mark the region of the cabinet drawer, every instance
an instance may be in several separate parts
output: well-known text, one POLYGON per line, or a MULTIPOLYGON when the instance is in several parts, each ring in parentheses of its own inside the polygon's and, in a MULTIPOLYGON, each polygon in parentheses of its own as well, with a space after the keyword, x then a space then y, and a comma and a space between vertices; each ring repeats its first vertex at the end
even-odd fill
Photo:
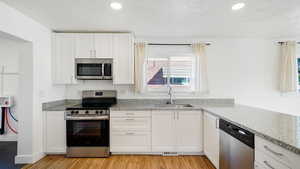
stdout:
POLYGON ((259 137, 255 137, 255 146, 256 150, 258 150, 273 158, 277 161, 291 167, 293 166, 300 165, 294 163, 299 163, 300 159, 300 157, 293 153, 281 147, 270 142, 259 137))
POLYGON ((110 113, 110 117, 151 117, 151 111, 111 111, 110 113))
POLYGON ((133 130, 150 130, 150 118, 133 118, 129 117, 127 118, 111 118, 111 127, 112 131, 118 130, 116 131, 133 130))
POLYGON ((129 131, 128 131, 125 131, 121 132, 112 132, 111 139, 111 143, 112 145, 133 146, 143 146, 150 145, 150 132, 129 131))
POLYGON ((288 167, 285 165, 270 157, 262 152, 258 150, 256 150, 255 153, 255 161, 259 164, 261 164, 261 168, 272 169, 293 169, 289 167, 288 167))

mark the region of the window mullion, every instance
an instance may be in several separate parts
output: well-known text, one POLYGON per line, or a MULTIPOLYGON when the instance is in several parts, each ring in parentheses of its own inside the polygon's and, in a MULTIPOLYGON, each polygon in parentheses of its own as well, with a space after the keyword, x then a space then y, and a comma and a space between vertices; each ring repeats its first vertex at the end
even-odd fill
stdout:
POLYGON ((168 87, 171 86, 170 81, 170 57, 168 57, 168 67, 167 80, 167 85, 168 87))

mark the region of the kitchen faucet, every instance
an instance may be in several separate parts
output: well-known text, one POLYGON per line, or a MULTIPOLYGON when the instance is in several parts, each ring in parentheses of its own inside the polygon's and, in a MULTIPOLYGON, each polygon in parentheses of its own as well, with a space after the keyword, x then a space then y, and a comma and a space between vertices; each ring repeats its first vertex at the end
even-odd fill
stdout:
POLYGON ((167 104, 174 104, 173 97, 173 90, 171 86, 169 84, 168 88, 169 86, 168 96, 169 94, 169 102, 168 100, 167 104))

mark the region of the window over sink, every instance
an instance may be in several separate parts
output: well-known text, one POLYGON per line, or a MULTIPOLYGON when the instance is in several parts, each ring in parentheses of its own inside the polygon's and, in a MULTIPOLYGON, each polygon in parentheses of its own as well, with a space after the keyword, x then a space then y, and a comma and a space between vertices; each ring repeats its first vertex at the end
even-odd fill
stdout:
POLYGON ((147 92, 165 92, 169 89, 167 88, 171 86, 174 92, 195 92, 196 82, 195 78, 197 70, 196 69, 196 57, 193 52, 191 46, 180 46, 175 45, 165 46, 156 45, 154 46, 147 46, 147 56, 145 60, 145 73, 144 71, 145 79, 145 88, 147 92))

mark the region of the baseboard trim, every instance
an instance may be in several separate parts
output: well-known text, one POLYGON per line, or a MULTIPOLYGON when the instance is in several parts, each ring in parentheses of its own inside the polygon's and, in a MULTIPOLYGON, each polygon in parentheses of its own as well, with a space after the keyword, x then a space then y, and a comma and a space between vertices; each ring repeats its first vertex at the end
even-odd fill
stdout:
MULTIPOLYGON (((113 152, 110 154, 115 155, 163 155, 163 152, 113 152)), ((206 155, 202 152, 177 152, 178 155, 206 155)))
POLYGON ((36 162, 41 159, 45 156, 45 153, 40 152, 38 153, 23 155, 19 155, 15 156, 15 164, 31 164, 36 162))

